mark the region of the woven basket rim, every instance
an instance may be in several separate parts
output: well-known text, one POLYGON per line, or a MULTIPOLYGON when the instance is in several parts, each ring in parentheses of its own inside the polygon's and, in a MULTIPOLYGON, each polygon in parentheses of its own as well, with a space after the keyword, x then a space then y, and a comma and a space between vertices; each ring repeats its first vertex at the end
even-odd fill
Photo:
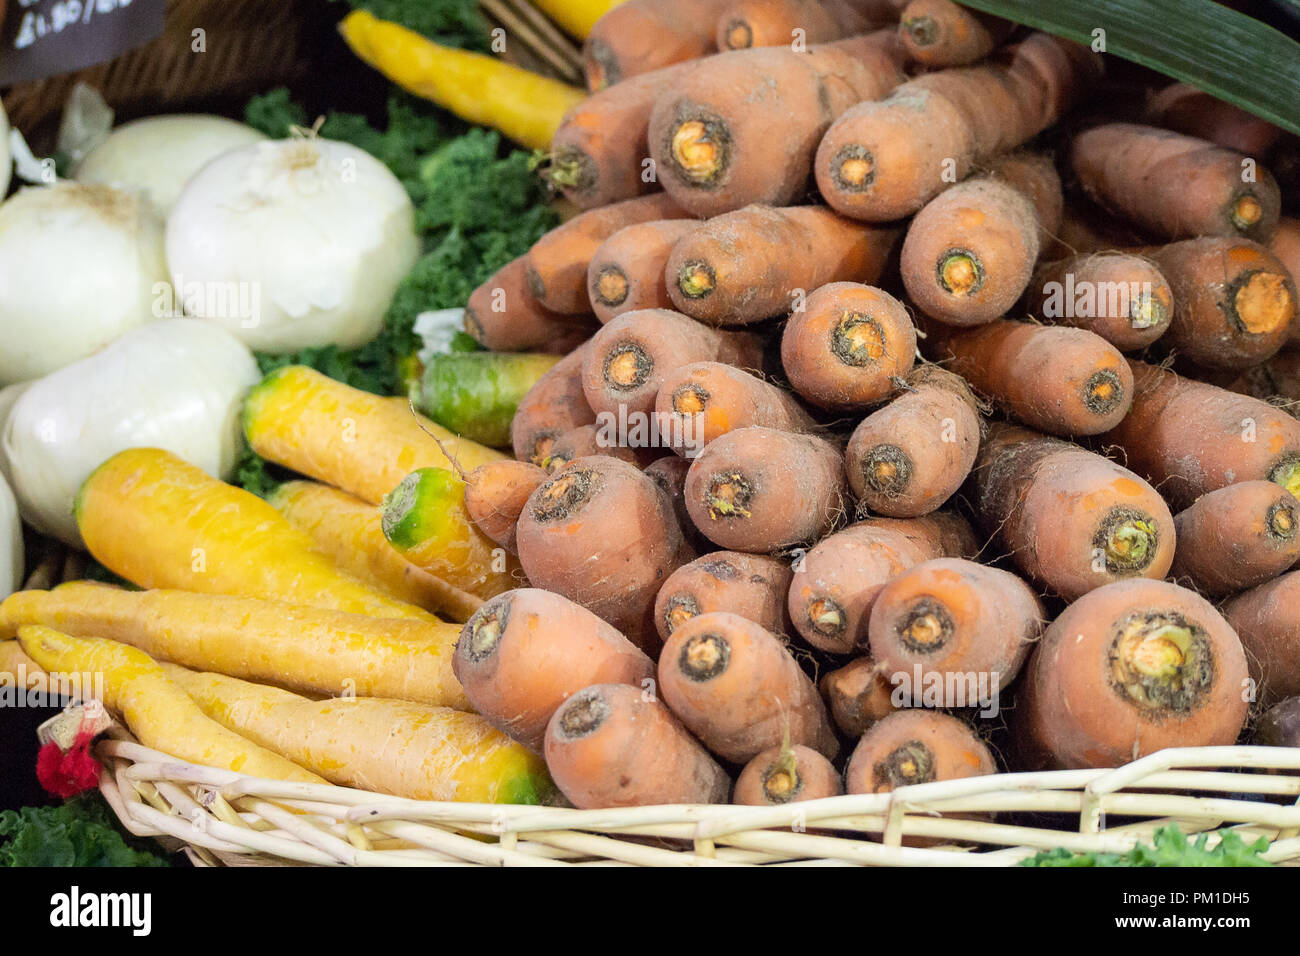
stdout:
POLYGON ((996 774, 908 786, 889 793, 839 796, 769 808, 722 804, 616 808, 602 810, 410 800, 341 786, 267 780, 189 763, 141 745, 119 726, 95 750, 102 762, 99 788, 123 825, 136 836, 161 838, 168 846, 185 850, 196 864, 291 865, 773 865, 1006 866, 1046 849, 1123 853, 1172 821, 1191 834, 1232 827, 1249 843, 1262 836, 1270 845, 1263 858, 1274 863, 1300 860, 1300 758, 1300 749, 1236 746, 1167 749, 1115 769, 996 774), (1048 814, 1062 822, 1060 828, 999 823, 988 816, 1012 811, 1048 814), (1139 820, 1107 829, 1106 814, 1139 820), (905 845, 904 837, 924 837, 930 845, 905 845), (1287 798, 1285 803, 1257 799, 1265 793, 1287 798))

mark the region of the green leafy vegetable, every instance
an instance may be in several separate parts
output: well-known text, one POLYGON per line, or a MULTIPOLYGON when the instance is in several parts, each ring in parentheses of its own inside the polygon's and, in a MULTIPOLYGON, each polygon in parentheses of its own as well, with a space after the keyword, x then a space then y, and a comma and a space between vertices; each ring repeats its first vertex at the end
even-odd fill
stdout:
POLYGON ((1242 13, 1208 0, 1075 0, 1069 3, 1044 3, 1040 0, 960 0, 964 5, 1085 44, 1093 44, 1101 30, 1106 51, 1188 83, 1299 135, 1300 117, 1294 106, 1300 99, 1300 45, 1281 32, 1242 13))
POLYGON ((149 867, 170 866, 169 861, 150 852, 153 844, 123 834, 99 793, 86 793, 70 799, 61 805, 0 812, 0 865, 14 867, 149 867))
POLYGON ((1064 849, 1042 852, 1021 862, 1022 866, 1041 867, 1255 867, 1272 865, 1258 856, 1268 848, 1268 841, 1262 838, 1248 846, 1234 830, 1219 831, 1220 842, 1212 849, 1207 849, 1208 834, 1202 834, 1192 843, 1176 824, 1156 829, 1152 845, 1140 844, 1124 854, 1100 853, 1075 853, 1064 849))

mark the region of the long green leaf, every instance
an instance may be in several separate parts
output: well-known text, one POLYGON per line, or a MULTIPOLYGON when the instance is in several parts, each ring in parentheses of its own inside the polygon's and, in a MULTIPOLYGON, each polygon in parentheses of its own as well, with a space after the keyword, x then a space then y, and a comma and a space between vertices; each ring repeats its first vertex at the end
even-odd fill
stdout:
POLYGON ((1273 28, 1236 11, 1205 0, 1071 0, 1062 3, 1039 0, 960 0, 964 5, 1085 44, 1094 43, 1094 30, 1104 30, 1105 52, 1112 53, 1188 83, 1290 131, 1300 135, 1300 44, 1273 28))

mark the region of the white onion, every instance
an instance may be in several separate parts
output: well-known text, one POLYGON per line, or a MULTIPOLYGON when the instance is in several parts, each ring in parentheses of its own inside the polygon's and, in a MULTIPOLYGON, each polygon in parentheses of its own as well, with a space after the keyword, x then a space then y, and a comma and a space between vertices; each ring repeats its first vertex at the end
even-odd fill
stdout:
MULTIPOLYGON (((8 189, 12 173, 13 160, 9 142, 10 129, 6 112, 0 103, 0 196, 6 195, 8 189)), ((4 580, 0 577, 0 583, 4 580)))
POLYGON ((418 257, 419 243, 414 228, 414 208, 399 181, 380 161, 348 143, 298 138, 250 145, 221 155, 195 174, 172 208, 165 233, 168 264, 186 312, 217 321, 256 350, 279 353, 332 344, 351 349, 377 335, 396 287, 418 257))
POLYGON ((199 114, 181 114, 150 117, 133 121, 116 128, 76 166, 71 177, 78 182, 103 184, 140 192, 146 196, 164 218, 189 179, 211 160, 225 152, 267 139, 263 134, 244 124, 218 116, 199 114))
POLYGON ((88 355, 132 328, 154 320, 154 300, 167 284, 161 224, 148 205, 137 196, 107 187, 61 182, 53 185, 26 187, 0 205, 0 343, 0 386, 41 376, 88 355))
POLYGON ((72 511, 77 491, 90 473, 111 456, 130 447, 154 447, 168 450, 217 477, 228 478, 240 451, 242 397, 261 377, 249 349, 218 326, 201 320, 178 319, 154 323, 129 333, 100 352, 30 384, 14 404, 0 438, 0 454, 24 518, 36 528, 77 546, 80 542, 72 511))
POLYGON ((6 482, 0 476, 0 599, 6 597, 21 586, 24 560, 22 533, 14 498, 6 482))

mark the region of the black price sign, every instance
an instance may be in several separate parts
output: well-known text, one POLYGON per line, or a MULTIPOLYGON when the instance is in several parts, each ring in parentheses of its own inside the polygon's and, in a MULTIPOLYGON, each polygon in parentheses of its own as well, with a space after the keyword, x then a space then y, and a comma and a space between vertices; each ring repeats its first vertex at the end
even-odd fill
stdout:
POLYGON ((162 32, 166 0, 9 0, 0 32, 0 87, 78 70, 110 59, 150 41, 162 32))

